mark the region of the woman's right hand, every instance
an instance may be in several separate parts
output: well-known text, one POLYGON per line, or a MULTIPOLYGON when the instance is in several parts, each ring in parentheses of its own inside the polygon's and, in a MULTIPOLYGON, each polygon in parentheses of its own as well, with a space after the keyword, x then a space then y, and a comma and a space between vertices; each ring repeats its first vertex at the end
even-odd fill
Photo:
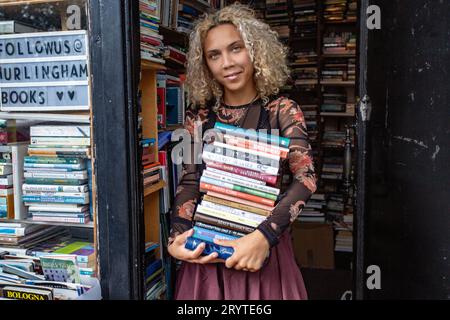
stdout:
POLYGON ((176 258, 176 259, 192 263, 197 263, 201 264, 223 262, 223 259, 217 259, 218 253, 214 252, 209 255, 205 256, 201 256, 202 253, 205 247, 205 243, 201 243, 195 250, 186 249, 185 245, 187 238, 193 235, 194 231, 195 230, 191 229, 177 236, 176 236, 173 242, 168 247, 168 251, 172 257, 176 258))

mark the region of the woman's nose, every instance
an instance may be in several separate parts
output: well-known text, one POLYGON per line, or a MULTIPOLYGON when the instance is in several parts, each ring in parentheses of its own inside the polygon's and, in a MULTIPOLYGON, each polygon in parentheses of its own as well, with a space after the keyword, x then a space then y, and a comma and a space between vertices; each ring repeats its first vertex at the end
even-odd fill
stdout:
POLYGON ((223 68, 225 69, 230 67, 234 65, 234 62, 231 55, 227 53, 226 52, 223 56, 223 68))

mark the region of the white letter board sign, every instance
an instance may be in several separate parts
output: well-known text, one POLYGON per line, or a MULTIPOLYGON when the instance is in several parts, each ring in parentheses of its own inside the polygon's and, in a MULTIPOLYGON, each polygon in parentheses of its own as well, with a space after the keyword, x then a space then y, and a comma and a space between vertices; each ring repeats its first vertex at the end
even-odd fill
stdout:
POLYGON ((90 103, 89 84, 89 74, 88 59, 89 53, 87 33, 84 29, 80 31, 70 31, 18 34, 0 35, 0 111, 56 111, 89 110, 90 103))

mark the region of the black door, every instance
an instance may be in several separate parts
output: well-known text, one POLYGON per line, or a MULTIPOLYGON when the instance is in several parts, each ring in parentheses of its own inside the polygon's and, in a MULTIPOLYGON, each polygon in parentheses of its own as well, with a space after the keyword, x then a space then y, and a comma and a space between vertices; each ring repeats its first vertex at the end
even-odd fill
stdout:
POLYGON ((359 147, 368 146, 366 154, 363 148, 359 148, 359 162, 358 189, 356 289, 356 298, 379 299, 450 299, 450 190, 449 186, 450 176, 449 156, 450 134, 449 82, 450 78, 450 23, 442 13, 450 11, 450 1, 414 0, 362 0, 361 13, 370 5, 379 5, 381 16, 381 30, 368 30, 363 19, 361 24, 360 97, 369 96, 373 112, 368 123, 358 119, 358 130, 364 134, 366 124, 369 134, 358 138, 359 147), (371 266, 378 266, 380 271, 379 284, 375 276, 376 270, 366 271, 371 266))

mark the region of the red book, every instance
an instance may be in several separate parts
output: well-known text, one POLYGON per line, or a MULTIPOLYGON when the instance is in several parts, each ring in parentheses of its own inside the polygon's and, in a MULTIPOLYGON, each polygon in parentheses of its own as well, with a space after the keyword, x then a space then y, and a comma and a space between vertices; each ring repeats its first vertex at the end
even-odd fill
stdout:
POLYGON ((201 192, 212 191, 220 193, 247 200, 257 203, 273 207, 275 203, 275 201, 257 196, 226 188, 206 183, 201 182, 200 185, 200 190, 201 192))

